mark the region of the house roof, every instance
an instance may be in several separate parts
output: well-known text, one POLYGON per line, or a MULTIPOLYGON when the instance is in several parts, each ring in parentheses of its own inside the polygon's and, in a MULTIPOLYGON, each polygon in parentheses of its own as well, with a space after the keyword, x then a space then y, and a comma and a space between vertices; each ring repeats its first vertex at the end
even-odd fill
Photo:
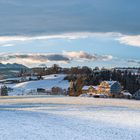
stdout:
POLYGON ((84 90, 88 90, 90 86, 85 86, 81 89, 84 90))
POLYGON ((97 87, 99 86, 94 86, 90 85, 92 86, 85 86, 81 89, 83 90, 87 90, 91 87, 93 87, 95 89, 99 88, 97 87))
POLYGON ((122 92, 122 94, 128 96, 132 96, 132 94, 128 92, 122 92))
POLYGON ((111 86, 118 81, 104 81, 106 82, 111 86))

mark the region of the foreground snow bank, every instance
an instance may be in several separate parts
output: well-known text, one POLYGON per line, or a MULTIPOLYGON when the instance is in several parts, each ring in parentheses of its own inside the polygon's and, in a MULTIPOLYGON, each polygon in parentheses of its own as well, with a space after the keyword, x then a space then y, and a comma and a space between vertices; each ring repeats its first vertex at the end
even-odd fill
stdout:
POLYGON ((139 132, 140 128, 140 102, 136 101, 120 100, 85 98, 80 97, 76 98, 66 97, 53 97, 31 97, 30 98, 24 97, 7 97, 0 99, 0 129, 1 131, 0 140, 12 140, 10 139, 19 140, 140 140, 140 134, 139 132))

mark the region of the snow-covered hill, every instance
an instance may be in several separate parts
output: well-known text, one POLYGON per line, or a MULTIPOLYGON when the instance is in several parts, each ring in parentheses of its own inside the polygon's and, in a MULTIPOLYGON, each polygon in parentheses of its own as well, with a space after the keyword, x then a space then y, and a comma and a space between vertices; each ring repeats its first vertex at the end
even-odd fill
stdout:
POLYGON ((44 78, 43 80, 31 81, 21 83, 8 85, 10 87, 14 89, 14 91, 8 94, 10 95, 25 94, 26 94, 30 91, 32 90, 32 91, 34 90, 35 92, 37 88, 42 88, 47 90, 51 90, 51 88, 56 86, 61 88, 64 89, 68 89, 69 85, 69 82, 67 80, 63 80, 66 75, 62 74, 59 74, 55 75, 49 75, 42 77, 44 78))

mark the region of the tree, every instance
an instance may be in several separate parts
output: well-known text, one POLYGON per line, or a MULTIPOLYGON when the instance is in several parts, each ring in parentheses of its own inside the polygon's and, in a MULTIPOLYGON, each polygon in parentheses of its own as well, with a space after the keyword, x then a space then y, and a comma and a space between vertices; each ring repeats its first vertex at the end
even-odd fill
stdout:
POLYGON ((82 93, 82 89, 84 82, 84 80, 81 76, 77 78, 79 79, 76 80, 76 96, 78 96, 82 93))
POLYGON ((5 85, 1 87, 1 96, 8 96, 8 89, 5 85))

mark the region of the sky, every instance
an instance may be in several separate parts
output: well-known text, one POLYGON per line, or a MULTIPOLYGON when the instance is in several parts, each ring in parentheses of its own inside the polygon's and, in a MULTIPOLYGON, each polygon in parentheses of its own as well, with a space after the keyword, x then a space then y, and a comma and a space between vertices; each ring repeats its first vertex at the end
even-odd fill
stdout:
POLYGON ((138 0, 70 0, 23 0, 0 0, 0 63, 18 63, 23 64, 29 67, 40 66, 50 66, 53 64, 58 64, 63 67, 80 66, 86 66, 93 67, 97 66, 102 67, 140 67, 140 7, 139 9, 140 1, 138 0))

